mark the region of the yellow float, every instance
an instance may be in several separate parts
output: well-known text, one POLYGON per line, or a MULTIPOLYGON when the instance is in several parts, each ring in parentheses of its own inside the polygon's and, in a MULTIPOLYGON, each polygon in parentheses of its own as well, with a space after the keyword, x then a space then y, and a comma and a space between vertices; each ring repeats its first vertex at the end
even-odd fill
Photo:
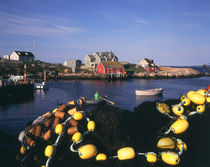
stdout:
POLYGON ((162 138, 158 141, 157 146, 158 148, 165 149, 174 149, 175 147, 175 143, 173 139, 169 137, 165 137, 163 138, 162 138))
POLYGON ((186 98, 186 95, 184 93, 180 98, 181 101, 186 98))
POLYGON ((177 139, 177 143, 176 147, 179 151, 184 150, 186 151, 187 149, 187 147, 186 143, 179 139, 177 139))
POLYGON ((210 97, 206 97, 206 102, 209 103, 210 103, 210 97))
POLYGON ((53 155, 54 149, 52 145, 48 145, 45 150, 45 156, 47 157, 51 157, 53 155))
POLYGON ((119 149, 117 153, 118 159, 120 160, 124 160, 133 159, 135 156, 135 152, 133 148, 131 147, 125 147, 120 149, 119 149))
POLYGON ((187 117, 185 115, 181 115, 177 118, 182 119, 188 120, 187 119, 187 117))
POLYGON ((184 119, 179 119, 172 124, 170 129, 176 134, 179 134, 184 132, 188 129, 189 125, 188 121, 184 119))
POLYGON ((58 108, 56 108, 51 112, 55 113, 56 112, 58 108))
POLYGON ((190 99, 192 94, 197 93, 194 91, 189 91, 187 94, 187 98, 190 99))
POLYGON ((21 154, 25 154, 26 152, 26 148, 23 146, 21 146, 20 151, 21 154))
POLYGON ((73 115, 75 120, 82 120, 83 118, 83 114, 80 112, 75 112, 74 115, 73 115))
POLYGON ((193 93, 190 97, 189 99, 194 103, 198 105, 200 105, 204 104, 206 99, 205 98, 205 97, 200 94, 197 93, 193 93))
POLYGON ((63 132, 63 125, 61 124, 57 124, 55 128, 55 133, 59 135, 60 134, 63 132))
POLYGON ((80 132, 76 132, 72 137, 72 141, 77 143, 79 141, 82 139, 82 134, 80 132))
POLYGON ((174 105, 172 108, 173 113, 176 115, 182 115, 184 111, 184 108, 183 107, 178 105, 174 105))
POLYGON ((157 161, 157 155, 153 152, 149 152, 145 154, 146 157, 148 162, 152 163, 156 163, 157 161))
POLYGON ((102 153, 100 153, 96 156, 96 160, 99 161, 103 161, 107 160, 107 158, 106 154, 102 153))
POLYGON ((96 126, 94 121, 89 121, 87 125, 87 129, 90 131, 94 131, 96 126))
POLYGON ((182 102, 184 106, 189 106, 191 103, 190 99, 186 98, 182 99, 182 102))
POLYGON ((79 148, 78 153, 81 159, 89 159, 95 157, 97 154, 97 149, 94 145, 90 144, 86 144, 88 145, 85 145, 79 148))
POLYGON ((196 111, 199 113, 203 113, 205 110, 205 105, 199 105, 196 107, 196 111))
POLYGON ((200 90, 196 91, 196 93, 201 94, 199 95, 206 96, 207 95, 207 91, 204 89, 198 89, 200 90))
POLYGON ((169 107, 166 103, 158 102, 157 104, 157 108, 159 111, 160 112, 167 115, 171 112, 170 111, 169 107))
POLYGON ((169 165, 177 165, 178 164, 180 160, 179 155, 174 152, 168 151, 166 152, 161 152, 161 157, 162 161, 169 165))

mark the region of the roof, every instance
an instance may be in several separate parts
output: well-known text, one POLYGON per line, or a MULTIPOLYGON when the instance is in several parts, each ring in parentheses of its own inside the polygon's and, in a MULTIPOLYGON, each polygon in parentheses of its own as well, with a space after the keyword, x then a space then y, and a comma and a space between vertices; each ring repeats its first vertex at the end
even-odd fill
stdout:
POLYGON ((123 70, 123 66, 118 62, 112 62, 108 61, 110 62, 100 62, 103 64, 104 68, 122 68, 123 70))
POLYGON ((149 63, 149 64, 153 63, 153 60, 152 60, 145 58, 143 59, 149 63))
POLYGON ((20 56, 25 56, 34 57, 33 53, 29 52, 19 51, 13 51, 20 56))
POLYGON ((101 59, 105 59, 106 56, 106 59, 111 59, 115 57, 116 59, 116 57, 111 50, 110 52, 108 51, 106 52, 95 52, 95 54, 97 54, 101 59))
POLYGON ((92 55, 86 55, 90 58, 91 62, 95 61, 95 57, 92 55))
POLYGON ((79 59, 75 60, 71 59, 73 60, 68 60, 64 61, 67 62, 72 61, 70 62, 74 61, 72 62, 80 61, 82 60, 77 60, 79 59))

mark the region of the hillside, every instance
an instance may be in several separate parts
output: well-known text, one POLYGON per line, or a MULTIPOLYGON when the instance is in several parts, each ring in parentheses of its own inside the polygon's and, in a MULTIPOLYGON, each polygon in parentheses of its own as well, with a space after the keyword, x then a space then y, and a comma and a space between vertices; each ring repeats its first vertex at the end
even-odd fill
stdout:
POLYGON ((42 76, 44 72, 47 72, 49 76, 50 75, 56 75, 63 72, 71 72, 71 70, 67 67, 66 67, 61 64, 55 64, 38 61, 34 62, 22 62, 16 61, 0 60, 0 76, 3 76, 4 78, 8 78, 8 75, 23 75, 24 73, 24 64, 26 64, 27 70, 27 75, 31 76, 32 75, 37 77, 42 76))

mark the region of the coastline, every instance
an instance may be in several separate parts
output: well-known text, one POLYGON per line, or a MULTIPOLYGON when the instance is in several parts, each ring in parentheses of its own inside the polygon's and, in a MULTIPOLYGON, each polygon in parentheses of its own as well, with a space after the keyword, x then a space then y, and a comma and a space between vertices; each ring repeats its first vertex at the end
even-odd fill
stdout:
POLYGON ((194 78, 206 76, 210 76, 210 73, 205 72, 205 73, 200 72, 191 68, 181 68, 165 67, 161 67, 159 71, 157 72, 150 72, 130 73, 125 75, 127 76, 119 77, 115 75, 111 76, 112 75, 102 75, 95 73, 68 73, 70 74, 61 73, 58 75, 54 77, 48 77, 49 80, 118 80, 137 79, 166 79, 185 78, 194 78))

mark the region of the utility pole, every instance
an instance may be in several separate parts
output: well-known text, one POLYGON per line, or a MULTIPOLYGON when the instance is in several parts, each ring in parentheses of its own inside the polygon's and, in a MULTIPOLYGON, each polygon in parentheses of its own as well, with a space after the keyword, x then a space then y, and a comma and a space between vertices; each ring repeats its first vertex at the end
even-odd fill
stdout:
POLYGON ((27 77, 26 79, 27 76, 26 75, 26 64, 24 64, 24 83, 28 82, 27 81, 27 77))
POLYGON ((36 59, 36 41, 34 39, 34 62, 36 59))

